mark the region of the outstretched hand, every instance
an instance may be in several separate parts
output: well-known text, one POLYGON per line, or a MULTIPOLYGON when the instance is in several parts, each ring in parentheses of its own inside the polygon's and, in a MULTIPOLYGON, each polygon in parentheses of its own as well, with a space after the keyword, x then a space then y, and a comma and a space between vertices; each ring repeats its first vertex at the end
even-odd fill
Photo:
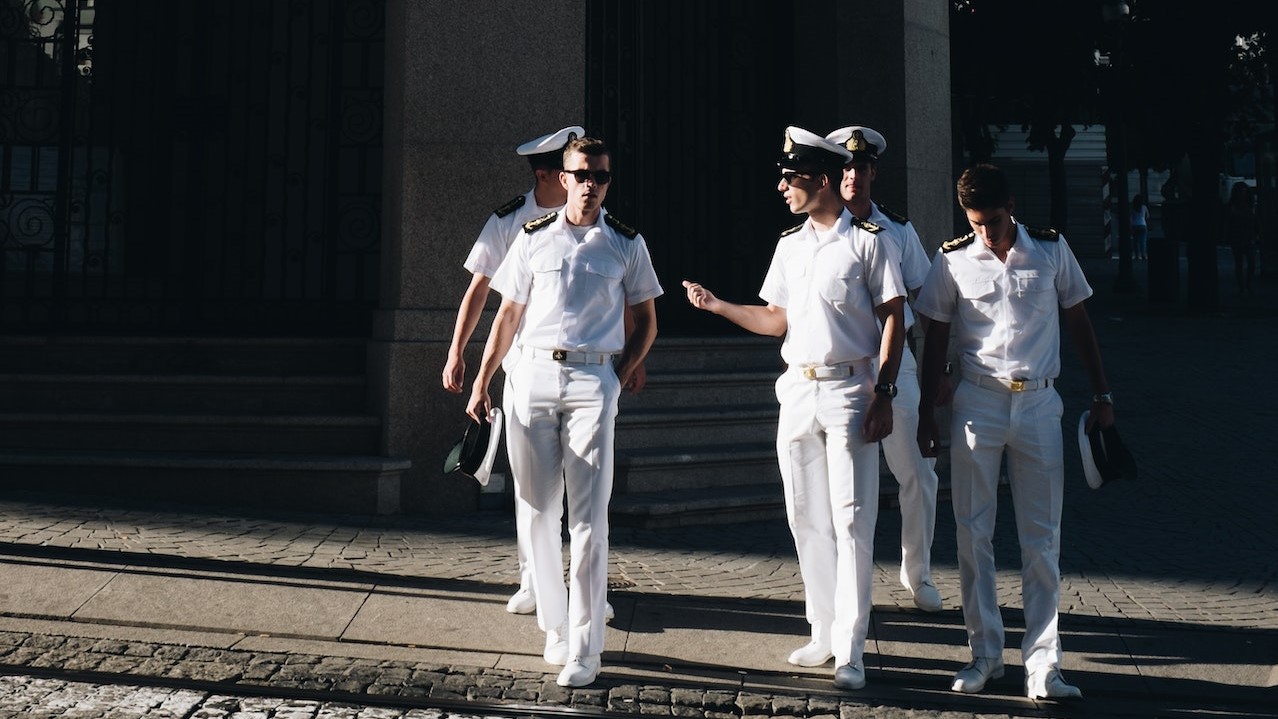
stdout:
POLYGON ((715 306, 719 301, 717 297, 710 291, 698 283, 685 280, 681 283, 686 291, 686 295, 689 302, 696 308, 713 312, 715 306))

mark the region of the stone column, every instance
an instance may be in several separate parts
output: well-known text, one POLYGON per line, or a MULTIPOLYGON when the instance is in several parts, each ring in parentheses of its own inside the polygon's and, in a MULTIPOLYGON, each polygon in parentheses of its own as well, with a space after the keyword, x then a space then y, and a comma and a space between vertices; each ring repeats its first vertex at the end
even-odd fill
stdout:
POLYGON ((945 0, 904 0, 900 2, 882 1, 854 3, 834 2, 831 9, 837 54, 833 69, 838 89, 834 123, 830 128, 859 123, 883 132, 889 146, 881 159, 874 189, 875 199, 912 220, 929 254, 942 242, 953 237, 953 186, 948 4, 945 0))
MULTIPOLYGON (((402 478, 398 509, 406 513, 469 511, 477 506, 478 485, 461 477, 444 477, 441 463, 464 428, 465 397, 444 392, 440 379, 459 303, 470 277, 461 265, 490 211, 532 187, 529 165, 513 149, 531 137, 585 120, 585 4, 569 0, 436 2, 388 0, 385 69, 385 112, 381 296, 368 353, 370 409, 383 421, 383 454, 412 459, 413 467, 402 478)), ((468 380, 473 378, 498 298, 494 293, 467 352, 468 380)))

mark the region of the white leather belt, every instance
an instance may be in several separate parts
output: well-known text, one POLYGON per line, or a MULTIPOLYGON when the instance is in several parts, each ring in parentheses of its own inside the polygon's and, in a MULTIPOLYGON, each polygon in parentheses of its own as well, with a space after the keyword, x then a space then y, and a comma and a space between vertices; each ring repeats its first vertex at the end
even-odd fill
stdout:
POLYGON ((843 379, 867 372, 870 368, 870 361, 863 360, 828 366, 822 366, 794 367, 805 379, 814 380, 843 379))
POLYGON ((529 351, 533 357, 541 359, 548 359, 563 363, 574 364, 602 364, 612 361, 613 354, 583 352, 558 349, 548 349, 534 348, 529 351))
POLYGON ((1053 382, 1052 378, 1039 379, 1006 379, 966 372, 962 376, 969 381, 983 387, 1011 392, 1031 391, 1051 387, 1053 382))

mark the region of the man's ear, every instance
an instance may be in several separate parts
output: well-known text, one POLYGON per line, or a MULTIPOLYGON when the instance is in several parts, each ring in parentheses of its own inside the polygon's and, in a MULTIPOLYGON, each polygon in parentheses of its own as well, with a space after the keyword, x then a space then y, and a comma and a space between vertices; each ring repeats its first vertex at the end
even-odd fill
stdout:
POLYGON ((1015 201, 1015 196, 1009 196, 1007 208, 1009 215, 1014 215, 1015 201))

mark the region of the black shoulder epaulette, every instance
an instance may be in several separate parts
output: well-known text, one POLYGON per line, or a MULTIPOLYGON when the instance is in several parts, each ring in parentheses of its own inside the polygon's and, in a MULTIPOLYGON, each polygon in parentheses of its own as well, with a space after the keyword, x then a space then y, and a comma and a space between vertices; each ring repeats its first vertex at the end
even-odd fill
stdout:
POLYGON ((637 230, 624 223, 611 214, 605 214, 605 222, 614 229, 628 239, 633 239, 639 234, 637 230))
POLYGON ((526 201, 526 195, 519 195, 500 207, 493 211, 497 217, 504 217, 510 214, 524 205, 526 201))
POLYGON ((780 236, 784 237, 797 232, 803 228, 805 223, 801 223, 793 227, 787 229, 781 232, 780 236))
POLYGON ((879 210, 892 221, 898 224, 904 225, 909 222, 908 218, 900 214, 895 212, 883 205, 876 203, 879 210))
POLYGON ((868 232, 875 234, 880 232, 884 229, 880 226, 867 220, 862 220, 858 218, 854 218, 854 222, 853 224, 868 232))
POLYGON ((1029 236, 1035 239, 1047 241, 1058 241, 1060 236, 1059 232, 1052 228, 1037 228, 1026 225, 1025 228, 1029 236))
POLYGON ((539 230, 553 222, 557 218, 558 212, 553 211, 528 222, 523 225, 523 230, 530 234, 539 230))
POLYGON ((977 235, 973 232, 948 241, 942 244, 940 248, 942 252, 947 253, 959 249, 968 245, 975 241, 977 235))

